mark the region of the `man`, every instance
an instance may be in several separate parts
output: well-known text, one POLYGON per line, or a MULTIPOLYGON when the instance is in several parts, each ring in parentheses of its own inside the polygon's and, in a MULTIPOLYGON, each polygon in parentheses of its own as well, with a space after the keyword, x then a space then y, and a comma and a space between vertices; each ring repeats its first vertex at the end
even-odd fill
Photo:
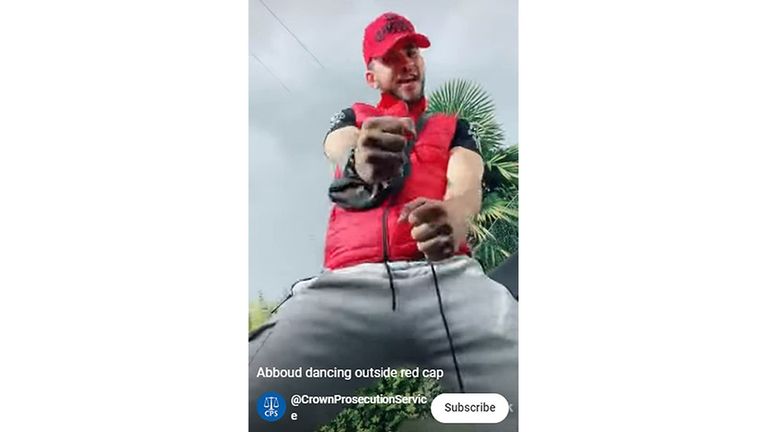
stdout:
POLYGON ((311 431, 331 420, 345 406, 335 405, 302 405, 291 409, 296 418, 267 423, 254 412, 266 392, 275 391, 287 399, 294 395, 353 395, 359 389, 375 382, 374 377, 354 377, 355 370, 407 367, 440 370, 444 375, 440 382, 443 392, 500 393, 514 406, 503 424, 472 426, 472 430, 517 430, 517 303, 507 289, 488 278, 470 254, 466 241, 469 221, 480 210, 483 163, 467 123, 447 114, 427 115, 424 93, 425 65, 420 49, 429 47, 431 42, 400 15, 386 12, 366 27, 363 44, 366 84, 382 93, 377 107, 358 103, 336 115, 324 143, 326 156, 337 165, 336 178, 328 191, 333 204, 326 237, 324 273, 315 278, 298 282, 267 323, 252 335, 250 343, 250 430, 311 431), (264 373, 268 369, 301 370, 305 376, 272 378, 264 373), (309 367, 334 372, 319 378, 306 376, 309 367), (352 370, 352 376, 342 376, 343 370, 352 370))

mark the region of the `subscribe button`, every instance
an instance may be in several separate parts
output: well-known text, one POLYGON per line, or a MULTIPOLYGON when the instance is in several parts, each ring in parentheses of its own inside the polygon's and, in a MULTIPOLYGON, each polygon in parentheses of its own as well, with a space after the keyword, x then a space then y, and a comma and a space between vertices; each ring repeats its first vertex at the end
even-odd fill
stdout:
POLYGON ((449 424, 461 424, 499 423, 505 419, 509 413, 511 408, 504 396, 494 393, 446 393, 438 395, 433 401, 431 407, 432 416, 439 422, 449 424))

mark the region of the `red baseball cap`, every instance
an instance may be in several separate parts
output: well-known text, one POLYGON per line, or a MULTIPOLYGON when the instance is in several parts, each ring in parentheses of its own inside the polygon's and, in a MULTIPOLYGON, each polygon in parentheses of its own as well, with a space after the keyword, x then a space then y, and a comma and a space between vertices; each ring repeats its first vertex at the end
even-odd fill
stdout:
POLYGON ((399 42, 405 39, 409 39, 415 43, 418 48, 427 48, 431 45, 429 39, 424 35, 416 32, 412 23, 404 17, 395 13, 389 12, 381 15, 368 25, 365 30, 363 44, 363 54, 366 65, 374 58, 380 57, 384 56, 387 52, 399 42))

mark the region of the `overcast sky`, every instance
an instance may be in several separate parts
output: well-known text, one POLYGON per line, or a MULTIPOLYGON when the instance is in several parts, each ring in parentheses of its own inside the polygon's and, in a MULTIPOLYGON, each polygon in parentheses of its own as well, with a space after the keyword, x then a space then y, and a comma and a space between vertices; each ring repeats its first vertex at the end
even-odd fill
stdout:
POLYGON ((433 47, 422 51, 426 62, 427 93, 449 79, 462 78, 473 80, 490 92, 496 102, 496 115, 506 131, 508 143, 517 143, 517 97, 518 93, 517 54, 517 0, 387 0, 279 0, 263 0, 266 4, 317 58, 324 68, 284 29, 259 0, 250 0, 249 32, 250 64, 250 216, 250 295, 254 299, 260 291, 269 300, 279 300, 295 280, 320 273, 322 266, 324 239, 329 209, 327 191, 332 171, 323 154, 322 142, 332 115, 355 102, 377 103, 378 94, 366 86, 363 77, 362 36, 365 26, 381 13, 391 11, 404 15, 413 22, 417 30, 430 38, 433 47))

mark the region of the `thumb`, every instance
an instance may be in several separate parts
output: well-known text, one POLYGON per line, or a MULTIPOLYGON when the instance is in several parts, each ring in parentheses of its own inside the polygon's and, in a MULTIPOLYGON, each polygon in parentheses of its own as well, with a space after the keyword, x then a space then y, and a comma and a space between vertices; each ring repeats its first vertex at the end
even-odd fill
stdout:
POLYGON ((421 197, 413 200, 404 205, 402 209, 399 217, 397 222, 401 222, 407 220, 410 214, 419 207, 430 201, 426 198, 421 197))

